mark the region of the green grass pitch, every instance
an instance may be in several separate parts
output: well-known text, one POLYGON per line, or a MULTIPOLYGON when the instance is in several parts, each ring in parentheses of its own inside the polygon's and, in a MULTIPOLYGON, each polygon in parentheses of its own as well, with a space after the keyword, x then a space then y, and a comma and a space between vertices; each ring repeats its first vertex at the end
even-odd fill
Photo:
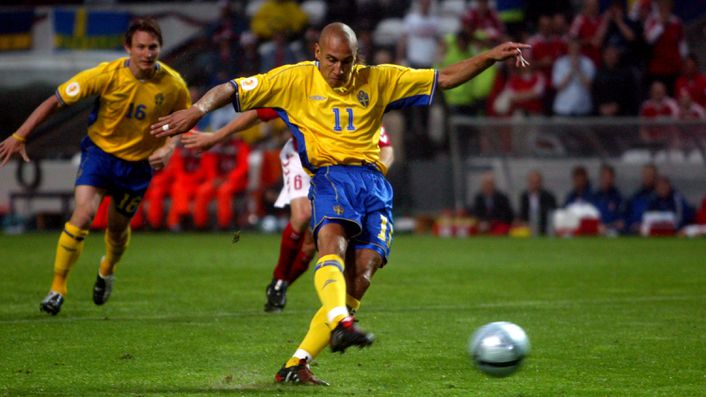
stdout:
POLYGON ((136 234, 119 268, 113 297, 103 308, 91 302, 91 288, 103 247, 102 234, 93 232, 68 284, 70 291, 61 313, 53 318, 38 312, 38 304, 49 288, 57 233, 0 236, 0 395, 79 396, 294 395, 403 396, 706 396, 706 240, 666 239, 438 239, 431 237, 397 236, 390 264, 376 275, 360 313, 361 326, 376 333, 378 340, 371 348, 334 355, 326 350, 312 368, 317 376, 332 383, 332 387, 274 386, 273 375, 296 347, 318 305, 310 271, 290 289, 288 306, 282 314, 263 313, 264 293, 278 251, 278 235, 244 234, 236 245, 228 234, 136 234), (476 327, 495 320, 514 321, 527 331, 533 348, 521 371, 507 379, 489 378, 473 368, 465 351, 468 338, 476 327))

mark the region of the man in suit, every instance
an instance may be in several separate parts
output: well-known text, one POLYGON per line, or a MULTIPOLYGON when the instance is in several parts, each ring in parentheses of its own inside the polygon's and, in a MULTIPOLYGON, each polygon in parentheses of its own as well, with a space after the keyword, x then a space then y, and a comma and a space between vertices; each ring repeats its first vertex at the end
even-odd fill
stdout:
POLYGON ((481 190, 475 197, 472 213, 477 217, 479 222, 478 229, 479 233, 494 235, 503 235, 508 233, 514 217, 514 213, 512 209, 507 195, 497 189, 495 184, 494 175, 489 172, 483 175, 481 183, 481 190))
POLYGON ((547 227, 550 213, 557 207, 556 199, 553 193, 543 188, 543 178, 541 173, 537 170, 531 170, 527 176, 527 189, 521 194, 520 201, 520 222, 529 227, 533 235, 545 235, 547 232, 547 227))

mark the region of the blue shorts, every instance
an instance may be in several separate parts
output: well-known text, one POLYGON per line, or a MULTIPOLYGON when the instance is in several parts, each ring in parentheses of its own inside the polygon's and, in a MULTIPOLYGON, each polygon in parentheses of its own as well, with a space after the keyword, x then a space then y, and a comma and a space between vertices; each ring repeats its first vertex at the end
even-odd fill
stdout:
POLYGON ((389 254, 393 233, 392 201, 393 197, 392 187, 380 171, 372 165, 356 166, 337 165, 319 168, 311 180, 309 198, 312 203, 312 213, 311 224, 315 240, 320 227, 327 223, 335 222, 344 225, 350 239, 349 245, 356 249, 368 248, 378 252, 385 263, 389 254))
POLYGON ((87 185, 106 190, 107 194, 111 196, 118 212, 127 217, 132 217, 137 210, 152 177, 153 171, 148 161, 127 161, 105 152, 97 146, 86 136, 81 143, 81 160, 76 179, 75 185, 87 185))

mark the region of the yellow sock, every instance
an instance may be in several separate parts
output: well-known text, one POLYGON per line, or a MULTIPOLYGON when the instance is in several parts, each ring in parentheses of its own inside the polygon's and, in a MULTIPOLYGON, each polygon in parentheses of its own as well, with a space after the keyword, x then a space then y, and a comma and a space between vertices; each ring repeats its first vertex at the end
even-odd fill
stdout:
POLYGON ((350 295, 346 295, 346 304, 350 313, 355 314, 360 308, 361 304, 360 300, 357 299, 350 295))
POLYGON ((106 277, 112 275, 118 262, 119 262, 129 243, 131 235, 131 230, 129 226, 128 227, 123 234, 118 240, 114 240, 106 228, 105 236, 106 254, 100 264, 100 274, 106 277))
POLYGON ((346 283, 343 272, 344 270, 344 262, 338 255, 327 255, 322 257, 317 261, 314 278, 316 290, 325 312, 327 322, 330 328, 334 328, 338 322, 349 315, 346 305, 346 283))
POLYGON ((80 256, 84 246, 84 240, 90 231, 81 229, 67 222, 62 232, 58 241, 54 266, 54 275, 51 290, 59 293, 65 296, 67 292, 67 281, 68 275, 71 269, 80 256))
POLYGON ((321 307, 312 318, 308 332, 292 357, 286 362, 286 367, 298 365, 300 359, 305 359, 309 362, 323 351, 329 342, 331 332, 326 321, 327 318, 325 309, 321 307))

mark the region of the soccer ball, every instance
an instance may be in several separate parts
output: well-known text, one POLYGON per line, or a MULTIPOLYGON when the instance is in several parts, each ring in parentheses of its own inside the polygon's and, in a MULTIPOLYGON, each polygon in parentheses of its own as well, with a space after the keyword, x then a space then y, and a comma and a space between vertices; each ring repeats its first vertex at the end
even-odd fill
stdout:
POLYGON ((525 356, 529 353, 530 345, 529 340, 524 330, 515 324, 508 322, 493 322, 480 327, 469 339, 468 352, 478 368, 487 374, 499 377, 509 376, 519 368, 525 356))

